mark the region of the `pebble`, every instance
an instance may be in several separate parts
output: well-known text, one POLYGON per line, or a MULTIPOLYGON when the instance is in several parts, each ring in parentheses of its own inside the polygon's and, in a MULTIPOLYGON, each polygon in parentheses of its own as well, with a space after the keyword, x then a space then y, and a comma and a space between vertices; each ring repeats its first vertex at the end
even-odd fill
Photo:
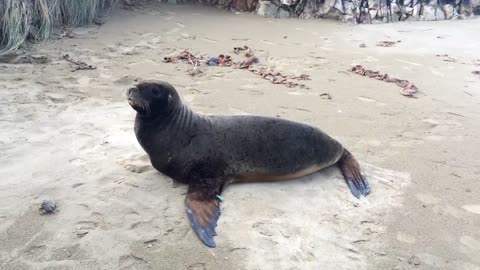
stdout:
POLYGON ((44 214, 49 214, 53 213, 56 209, 57 206, 55 201, 53 199, 49 198, 45 199, 44 199, 41 205, 41 208, 40 208, 44 214))

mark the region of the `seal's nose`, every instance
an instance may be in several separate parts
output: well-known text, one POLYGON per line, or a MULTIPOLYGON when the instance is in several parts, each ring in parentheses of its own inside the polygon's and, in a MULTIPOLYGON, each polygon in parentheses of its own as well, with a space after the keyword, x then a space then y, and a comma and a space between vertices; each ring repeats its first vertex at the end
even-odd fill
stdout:
POLYGON ((131 96, 133 92, 137 90, 138 89, 134 86, 130 87, 127 91, 127 95, 130 96, 131 96))

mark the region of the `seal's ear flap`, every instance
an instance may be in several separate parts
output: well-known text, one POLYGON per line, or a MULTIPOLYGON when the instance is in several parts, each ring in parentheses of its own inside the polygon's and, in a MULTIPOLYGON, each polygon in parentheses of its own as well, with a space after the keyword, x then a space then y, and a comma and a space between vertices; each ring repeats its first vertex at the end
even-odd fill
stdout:
POLYGON ((187 193, 185 201, 185 209, 188 217, 191 223, 192 228, 203 243, 209 247, 215 247, 216 245, 213 239, 216 235, 215 228, 220 215, 219 200, 211 191, 198 189, 190 187, 187 193))

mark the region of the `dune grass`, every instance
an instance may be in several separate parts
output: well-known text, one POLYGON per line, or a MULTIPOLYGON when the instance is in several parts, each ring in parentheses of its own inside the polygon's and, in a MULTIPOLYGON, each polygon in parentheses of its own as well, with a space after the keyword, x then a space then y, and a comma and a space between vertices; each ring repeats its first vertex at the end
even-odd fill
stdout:
POLYGON ((51 32, 54 27, 62 26, 75 27, 92 23, 100 12, 113 6, 118 0, 0 0, 0 55, 13 52, 23 45, 27 42, 36 42, 48 38, 51 32))

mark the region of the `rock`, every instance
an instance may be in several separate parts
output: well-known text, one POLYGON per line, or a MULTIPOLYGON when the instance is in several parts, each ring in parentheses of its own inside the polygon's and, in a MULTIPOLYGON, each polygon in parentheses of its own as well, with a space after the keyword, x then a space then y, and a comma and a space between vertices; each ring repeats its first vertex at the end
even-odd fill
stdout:
POLYGON ((344 12, 343 1, 341 0, 336 0, 336 1, 333 7, 337 9, 338 10, 343 13, 344 12))
POLYGON ((356 24, 356 19, 351 15, 343 15, 342 20, 343 23, 352 24, 356 24))
POLYGON ((413 8, 411 16, 411 18, 413 18, 417 20, 419 19, 420 15, 421 6, 419 5, 415 5, 413 8))
POLYGON ((281 0, 280 3, 286 6, 291 6, 295 4, 296 4, 297 1, 295 0, 281 0))
POLYGON ((448 20, 453 18, 456 14, 456 11, 454 7, 450 4, 445 4, 447 5, 443 5, 441 8, 444 14, 445 18, 446 19, 448 20))
POLYGON ((343 15, 342 12, 334 7, 332 7, 329 12, 325 15, 322 17, 332 19, 339 20, 341 19, 343 15))
POLYGON ((433 21, 437 19, 436 14, 436 6, 428 4, 423 6, 421 12, 422 19, 428 21, 433 21))
POLYGON ((319 6, 318 15, 322 16, 323 15, 327 14, 330 10, 335 4, 337 0, 324 0, 324 2, 319 6))
POLYGON ((370 18, 374 19, 375 18, 376 18, 378 11, 377 9, 372 8, 369 10, 370 18))
POLYGON ((353 3, 349 1, 345 1, 343 4, 344 12, 346 15, 353 15, 355 8, 354 4, 353 3))
POLYGON ((362 43, 358 46, 361 48, 366 48, 367 47, 365 43, 362 43))
POLYGON ((258 6, 257 13, 259 15, 265 17, 272 17, 272 18, 276 17, 278 8, 272 2, 268 1, 261 1, 258 6))
POLYGON ((50 214, 55 212, 57 206, 55 201, 54 200, 50 198, 45 198, 47 199, 44 199, 41 205, 40 210, 42 213, 43 214, 50 214))
POLYGON ((417 266, 421 264, 420 258, 417 256, 414 255, 412 256, 408 259, 408 263, 411 265, 417 266))
POLYGON ((286 10, 282 8, 281 7, 278 11, 277 18, 288 18, 290 17, 290 13, 286 10))
POLYGON ((437 7, 435 11, 435 15, 437 20, 445 20, 446 18, 445 14, 442 10, 442 9, 437 7))
POLYGON ((414 13, 413 12, 414 8, 410 7, 402 7, 402 13, 407 15, 410 16, 414 13))

